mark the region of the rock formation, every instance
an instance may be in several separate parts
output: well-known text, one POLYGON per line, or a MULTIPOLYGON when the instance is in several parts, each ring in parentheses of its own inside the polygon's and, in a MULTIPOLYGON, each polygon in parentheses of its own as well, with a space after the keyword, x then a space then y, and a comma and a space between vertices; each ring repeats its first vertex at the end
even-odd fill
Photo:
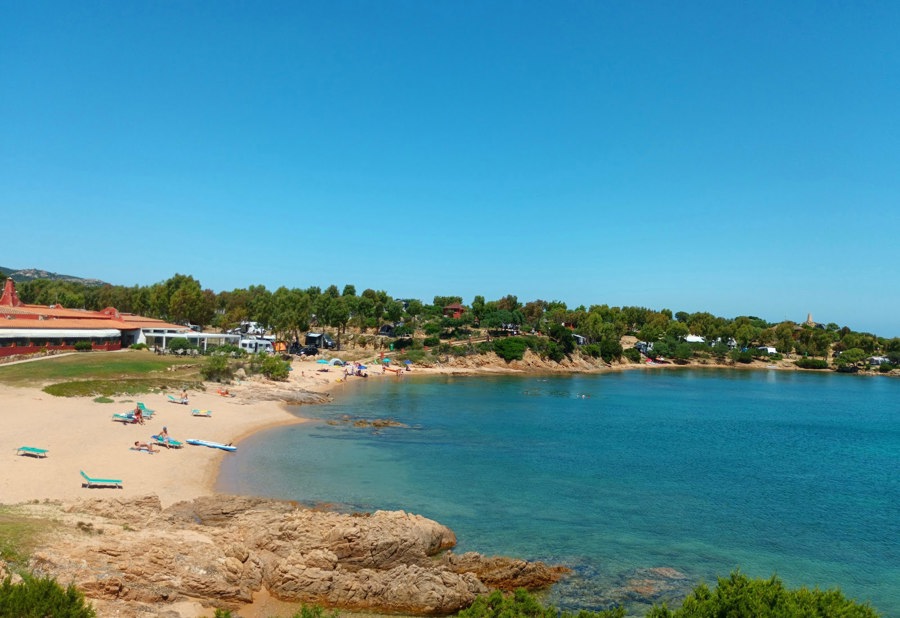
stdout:
POLYGON ((33 572, 76 584, 103 614, 114 611, 117 616, 180 615, 176 609, 180 601, 198 601, 205 606, 240 610, 260 592, 278 600, 356 610, 423 615, 447 615, 468 606, 476 596, 495 588, 544 588, 560 578, 564 570, 536 563, 503 558, 488 558, 472 553, 457 556, 447 551, 457 543, 453 532, 437 522, 401 511, 364 514, 345 514, 305 509, 289 502, 233 496, 211 496, 162 508, 156 495, 132 499, 90 499, 68 507, 53 517, 64 524, 55 527, 32 557, 33 572))

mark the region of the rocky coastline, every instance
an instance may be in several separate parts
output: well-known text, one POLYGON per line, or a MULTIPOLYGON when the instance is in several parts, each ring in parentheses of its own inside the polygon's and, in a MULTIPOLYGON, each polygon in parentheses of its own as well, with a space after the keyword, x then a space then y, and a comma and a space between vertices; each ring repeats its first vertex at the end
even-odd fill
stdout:
POLYGON ((490 558, 473 553, 454 555, 455 535, 449 528, 423 517, 399 511, 347 514, 307 509, 286 501, 223 495, 208 496, 163 507, 155 494, 128 499, 94 498, 67 505, 49 502, 18 506, 22 514, 55 522, 43 534, 29 564, 34 573, 78 586, 102 616, 135 618, 153 615, 173 618, 210 615, 217 608, 239 611, 242 616, 267 615, 254 612, 254 599, 261 598, 367 612, 432 616, 453 614, 492 589, 542 589, 561 579, 567 569, 508 558, 490 558))

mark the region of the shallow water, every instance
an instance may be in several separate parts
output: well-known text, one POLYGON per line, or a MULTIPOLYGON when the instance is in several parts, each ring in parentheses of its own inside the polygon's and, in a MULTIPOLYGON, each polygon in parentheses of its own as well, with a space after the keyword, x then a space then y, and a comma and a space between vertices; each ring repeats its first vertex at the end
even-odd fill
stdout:
POLYGON ((444 377, 427 379, 375 380, 359 385, 329 405, 303 407, 302 414, 323 421, 265 431, 241 443, 240 455, 225 461, 219 490, 335 504, 347 509, 404 509, 431 517, 453 528, 459 539, 458 550, 540 559, 573 567, 573 575, 552 590, 548 600, 561 607, 596 609, 622 602, 638 615, 646 609, 646 601, 622 591, 627 581, 651 567, 673 567, 688 579, 656 600, 677 598, 699 580, 712 581, 738 567, 749 575, 767 577, 776 573, 791 586, 839 587, 851 597, 871 601, 885 616, 900 615, 900 383, 891 378, 767 371, 689 370, 638 371, 604 375, 552 377, 444 377), (357 428, 347 423, 327 424, 344 416, 367 419, 392 418, 407 425, 401 428, 357 428))

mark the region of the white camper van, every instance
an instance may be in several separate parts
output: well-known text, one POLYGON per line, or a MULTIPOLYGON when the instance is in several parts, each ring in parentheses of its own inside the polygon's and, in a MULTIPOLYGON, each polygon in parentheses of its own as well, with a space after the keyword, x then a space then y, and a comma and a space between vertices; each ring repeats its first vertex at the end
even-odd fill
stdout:
POLYGON ((240 347, 249 354, 264 353, 274 353, 272 341, 261 338, 245 338, 240 341, 240 347))

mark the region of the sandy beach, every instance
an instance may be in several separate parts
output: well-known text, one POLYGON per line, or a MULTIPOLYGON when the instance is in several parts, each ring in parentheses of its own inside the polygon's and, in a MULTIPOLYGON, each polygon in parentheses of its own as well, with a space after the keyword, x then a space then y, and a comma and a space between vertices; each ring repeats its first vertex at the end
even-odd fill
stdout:
MULTIPOLYGON (((212 493, 222 458, 240 456, 240 440, 253 433, 274 426, 304 422, 277 399, 288 399, 291 391, 332 392, 351 382, 365 379, 351 376, 345 383, 342 367, 325 367, 308 358, 294 359, 288 382, 273 382, 257 377, 227 387, 233 398, 217 394, 218 384, 207 383, 204 391, 189 391, 189 405, 171 403, 164 394, 150 394, 134 399, 118 396, 113 403, 98 403, 89 398, 67 398, 51 396, 38 388, 17 388, 0 384, 0 451, 3 463, 0 479, 0 504, 50 500, 68 501, 91 497, 127 497, 157 493, 164 506, 212 493), (173 440, 201 439, 239 446, 236 453, 186 444, 180 449, 160 448, 155 454, 133 450, 134 441, 147 443, 165 427, 173 440), (141 425, 112 421, 113 414, 133 410, 138 400, 156 412, 141 425), (83 488, 80 470, 93 478, 122 479, 124 488, 83 488), (22 445, 48 450, 44 458, 16 453, 22 445), (212 410, 210 418, 191 415, 192 409, 212 410)), ((368 379, 404 379, 372 367, 368 379)), ((440 370, 417 369, 416 374, 440 370)))

